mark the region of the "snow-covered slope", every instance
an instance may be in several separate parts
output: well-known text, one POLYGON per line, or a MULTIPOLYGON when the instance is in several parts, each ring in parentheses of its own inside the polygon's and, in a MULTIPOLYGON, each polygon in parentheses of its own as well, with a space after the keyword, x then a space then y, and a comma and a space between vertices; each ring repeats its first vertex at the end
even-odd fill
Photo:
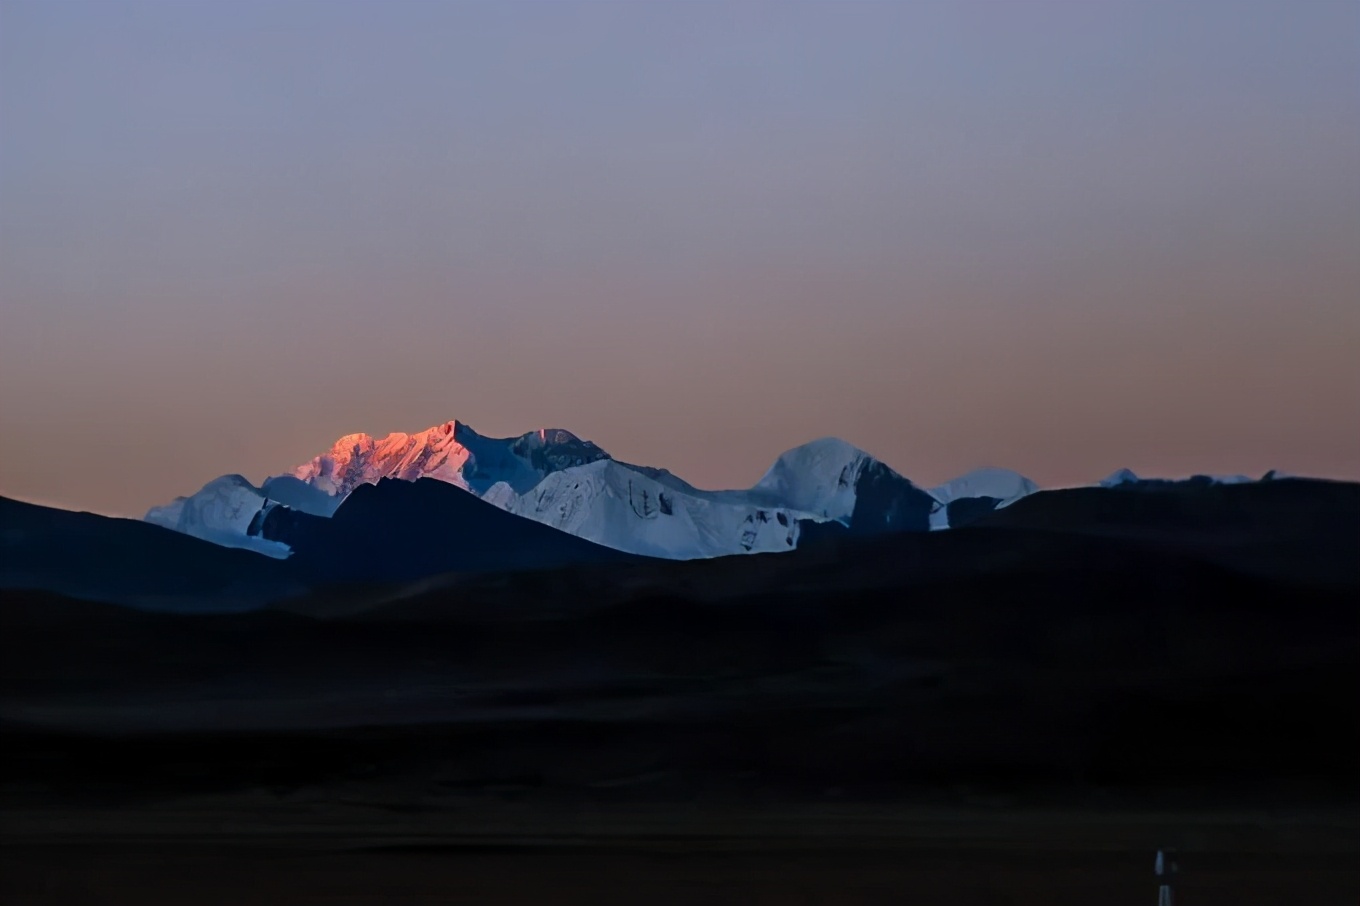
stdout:
POLYGON ((279 558, 288 556, 289 548, 285 545, 249 535, 247 530, 255 516, 266 504, 266 495, 241 475, 224 475, 209 482, 193 495, 177 498, 167 505, 151 508, 144 517, 145 521, 228 547, 245 548, 279 558))
POLYGON ((687 492, 609 458, 549 474, 529 492, 517 495, 507 483, 497 483, 482 498, 509 511, 612 548, 639 554, 676 559, 703 558, 737 553, 787 551, 796 546, 802 521, 810 515, 778 507, 770 507, 729 494, 698 491, 687 492))
POLYGON ((750 491, 752 496, 826 518, 847 521, 853 512, 856 499, 855 483, 863 466, 871 457, 839 438, 821 438, 784 452, 750 491))
POLYGON ((807 523, 836 521, 855 533, 927 529, 936 502, 925 492, 860 449, 836 438, 823 438, 785 452, 755 486, 746 490, 710 491, 697 489, 667 472, 605 459, 549 474, 528 493, 517 493, 505 483, 492 487, 483 498, 510 511, 612 547, 636 553, 684 559, 750 552, 786 551, 796 546, 807 523))

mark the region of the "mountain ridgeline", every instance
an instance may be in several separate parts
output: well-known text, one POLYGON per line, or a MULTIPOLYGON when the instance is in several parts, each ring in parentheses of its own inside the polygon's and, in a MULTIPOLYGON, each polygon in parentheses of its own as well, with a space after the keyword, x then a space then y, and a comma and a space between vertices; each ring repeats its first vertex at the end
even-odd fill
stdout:
MULTIPOLYGON (((746 490, 702 490, 664 469, 621 462, 593 443, 562 429, 546 429, 510 438, 488 438, 456 420, 413 434, 395 433, 379 439, 361 434, 343 436, 327 451, 289 473, 268 478, 258 488, 237 474, 215 479, 194 494, 148 511, 147 521, 227 546, 242 547, 274 557, 287 557, 291 548, 280 529, 262 530, 277 507, 329 519, 349 495, 385 479, 412 481, 429 478, 454 486, 502 510, 618 551, 665 559, 693 559, 748 553, 787 552, 807 538, 844 530, 856 535, 949 528, 948 503, 957 498, 990 496, 1003 506, 1037 489, 1029 480, 1007 470, 983 469, 931 490, 923 489, 872 456, 837 438, 822 438, 783 453, 757 484, 746 490)), ((283 525, 290 518, 280 513, 268 524, 283 525)))
POLYGON ((197 493, 153 510, 144 522, 73 513, 8 500, 1 506, 0 587, 39 590, 160 610, 231 610, 256 608, 327 584, 408 582, 450 574, 505 573, 773 553, 836 549, 879 536, 965 534, 961 546, 919 548, 919 561, 901 567, 924 576, 942 551, 975 551, 958 569, 981 568, 1000 555, 980 539, 1000 529, 1068 538, 1109 537, 1124 543, 1131 570, 1146 551, 1165 551, 1237 572, 1281 581, 1343 585, 1354 580, 1360 516, 1356 484, 1269 476, 1259 481, 1201 476, 1186 481, 1142 480, 1125 471, 1096 486, 1043 492, 1017 473, 988 468, 925 491, 869 455, 837 439, 814 441, 783 454, 756 486, 744 491, 701 491, 665 470, 628 465, 564 431, 546 431, 504 440, 481 438, 452 423, 417 438, 346 439, 324 458, 255 486, 237 474, 215 479, 197 493))

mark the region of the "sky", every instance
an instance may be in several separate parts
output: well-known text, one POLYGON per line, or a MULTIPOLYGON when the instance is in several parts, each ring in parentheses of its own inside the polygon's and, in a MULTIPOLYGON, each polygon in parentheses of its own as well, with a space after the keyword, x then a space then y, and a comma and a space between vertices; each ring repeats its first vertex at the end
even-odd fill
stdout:
POLYGON ((701 487, 748 487, 784 449, 823 435, 843 436, 925 486, 986 464, 1013 468, 1046 485, 1090 483, 1123 466, 1148 475, 1285 471, 1360 480, 1360 3, 1353 0, 874 2, 346 2, 342 0, 0 0, 0 493, 67 507, 134 515, 230 471, 258 480, 308 460, 345 433, 413 432, 455 418, 490 436, 563 426, 625 460, 666 467, 701 487))

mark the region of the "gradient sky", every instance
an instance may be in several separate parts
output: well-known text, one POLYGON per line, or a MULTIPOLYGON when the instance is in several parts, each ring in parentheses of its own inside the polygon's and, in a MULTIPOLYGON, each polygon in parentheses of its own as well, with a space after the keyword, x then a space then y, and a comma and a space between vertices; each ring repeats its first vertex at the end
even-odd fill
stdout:
POLYGON ((136 514, 227 471, 257 479, 294 467, 348 432, 415 431, 454 417, 489 435, 565 426, 626 460, 668 467, 703 487, 749 486, 785 447, 839 434, 925 485, 985 464, 1010 466, 1045 484, 1088 483, 1123 465, 1145 474, 1286 471, 1360 479, 1360 2, 1137 2, 637 3, 0 0, 0 493, 96 511, 136 514))

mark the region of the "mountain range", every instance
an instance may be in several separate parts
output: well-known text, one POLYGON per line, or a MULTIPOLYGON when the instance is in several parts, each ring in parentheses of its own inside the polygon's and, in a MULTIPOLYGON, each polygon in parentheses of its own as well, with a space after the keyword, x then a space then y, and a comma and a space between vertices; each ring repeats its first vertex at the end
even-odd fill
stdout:
POLYGON ((191 495, 151 509, 144 518, 149 522, 222 545, 245 548, 274 557, 288 557, 290 545, 270 535, 268 513, 280 507, 313 517, 330 518, 350 493, 384 479, 434 479, 454 486, 505 511, 619 551, 667 559, 693 559, 744 553, 782 552, 796 548, 807 526, 824 524, 856 534, 949 528, 951 510, 959 520, 1011 503, 1038 489, 1032 481, 1005 469, 981 469, 933 489, 923 489, 867 453, 837 438, 822 438, 785 452, 751 489, 703 491, 664 469, 618 461, 598 446, 562 429, 545 429, 510 438, 486 438, 461 422, 451 421, 414 434, 396 433, 378 439, 362 433, 343 436, 327 451, 291 471, 266 479, 258 488, 240 475, 221 476, 191 495), (974 503, 962 510, 957 504, 965 499, 974 503))
POLYGON ((782 553, 858 537, 932 533, 969 526, 1021 526, 1028 530, 1110 534, 1115 523, 1132 543, 1170 543, 1200 559, 1246 530, 1241 500, 1266 500, 1257 553, 1244 557, 1233 547, 1233 569, 1270 572, 1285 541, 1322 558, 1315 564, 1291 552, 1286 572, 1325 576, 1341 561, 1330 542, 1347 534, 1344 522, 1323 527, 1316 501, 1340 500, 1329 484, 1302 481, 1200 476, 1180 481, 1142 479, 1125 469, 1088 488, 1041 492, 1032 481, 1005 469, 982 469, 926 490, 844 440, 823 438, 785 452, 748 490, 701 490, 666 470, 617 461, 598 446, 558 428, 507 438, 488 438, 455 421, 412 435, 348 435, 307 463, 255 485, 239 474, 219 476, 191 495, 151 509, 142 521, 75 513, 0 498, 0 588, 41 590, 159 610, 246 610, 330 585, 421 582, 446 574, 503 573, 584 565, 708 559, 741 554, 782 553), (1222 498, 1219 490, 1279 484, 1284 491, 1222 498), (1148 538, 1140 520, 1155 526, 1148 538))

